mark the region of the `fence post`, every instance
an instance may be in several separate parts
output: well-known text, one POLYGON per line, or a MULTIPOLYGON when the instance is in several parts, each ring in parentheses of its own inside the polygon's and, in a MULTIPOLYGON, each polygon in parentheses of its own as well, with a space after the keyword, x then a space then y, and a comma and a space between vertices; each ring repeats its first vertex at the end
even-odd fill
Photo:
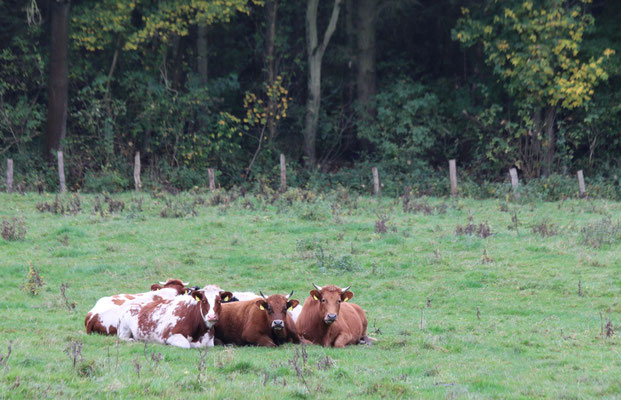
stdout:
POLYGON ((13 191, 13 160, 8 158, 7 163, 7 193, 12 193, 13 191))
POLYGON ((281 192, 285 192, 287 190, 286 177, 286 168, 285 155, 281 153, 280 156, 280 177, 281 181, 280 182, 280 186, 281 192))
POLYGON ((376 167, 372 167, 373 181, 373 191, 374 195, 378 195, 380 191, 380 183, 379 179, 378 168, 376 167))
POLYGON ((584 171, 580 170, 578 172, 577 170, 577 175, 579 186, 579 191, 580 197, 585 197, 585 184, 584 179, 583 172, 584 171))
POLYGON ((141 176, 140 178, 141 170, 140 151, 135 152, 134 167, 134 173, 135 191, 139 191, 142 186, 141 181, 141 176))
POLYGON ((64 167, 63 151, 59 151, 57 152, 58 162, 58 170, 60 186, 60 191, 61 193, 65 193, 67 191, 66 186, 64 167))
POLYGON ((456 196, 457 194, 457 186, 456 165, 456 161, 455 159, 451 159, 450 161, 449 159, 450 180, 451 188, 451 196, 456 196))
POLYGON ((215 176, 214 169, 212 168, 208 168, 209 184, 209 188, 211 191, 215 191, 215 176))
POLYGON ((517 171, 515 168, 511 168, 509 172, 510 172, 511 184, 513 188, 514 196, 518 200, 520 196, 518 192, 518 185, 519 183, 518 178, 517 171))

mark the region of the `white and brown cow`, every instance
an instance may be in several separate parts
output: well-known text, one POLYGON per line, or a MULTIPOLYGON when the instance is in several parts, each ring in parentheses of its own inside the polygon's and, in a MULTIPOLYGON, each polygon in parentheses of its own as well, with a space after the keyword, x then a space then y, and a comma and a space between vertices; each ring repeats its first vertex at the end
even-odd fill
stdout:
POLYGON ((85 318, 85 322, 86 332, 89 334, 94 332, 107 335, 116 335, 120 317, 130 305, 142 305, 157 300, 171 299, 181 294, 188 292, 190 288, 185 287, 189 283, 176 279, 168 279, 167 281, 152 285, 150 292, 134 294, 121 294, 104 297, 98 300, 94 307, 88 312, 85 318))
POLYGON ((214 333, 213 328, 218 321, 221 308, 221 301, 230 299, 233 295, 229 292, 221 291, 219 287, 214 285, 207 287, 208 291, 202 290, 194 291, 189 294, 178 296, 173 299, 154 301, 140 306, 132 305, 127 308, 121 317, 118 329, 118 337, 124 340, 135 340, 160 343, 184 348, 213 346, 214 333))

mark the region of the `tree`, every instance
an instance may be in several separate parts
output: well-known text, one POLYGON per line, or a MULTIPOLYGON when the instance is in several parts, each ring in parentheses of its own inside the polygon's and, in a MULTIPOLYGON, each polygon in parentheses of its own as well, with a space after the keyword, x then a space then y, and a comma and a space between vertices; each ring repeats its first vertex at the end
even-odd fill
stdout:
POLYGON ((319 0, 308 0, 306 14, 306 42, 308 65, 308 89, 305 122, 304 133, 304 151, 306 158, 306 163, 310 166, 314 166, 316 162, 316 138, 321 98, 321 69, 322 61, 325 51, 336 28, 340 10, 343 0, 334 0, 331 16, 327 28, 320 43, 318 37, 317 17, 319 0))
POLYGON ((517 160, 530 176, 548 175, 552 172, 555 152, 555 123, 559 109, 571 110, 587 105, 594 93, 594 88, 599 82, 608 78, 603 66, 605 60, 615 52, 607 48, 600 57, 583 60, 580 49, 584 34, 593 23, 593 17, 583 9, 590 0, 580 0, 580 4, 573 5, 568 0, 543 0, 539 2, 525 1, 508 8, 505 3, 490 2, 471 13, 470 9, 462 8, 462 17, 453 33, 454 38, 468 47, 482 43, 487 63, 499 78, 510 95, 516 99, 521 117, 525 119, 527 128, 520 132, 528 149, 528 159, 517 160))
POLYGON ((356 31, 358 52, 357 59, 357 97, 358 103, 365 119, 374 115, 374 111, 372 106, 372 102, 376 92, 376 38, 377 0, 359 0, 357 3, 357 20, 358 22, 356 31))
POLYGON ((60 143, 66 136, 67 113, 68 99, 68 32, 69 22, 70 0, 51 0, 50 5, 51 29, 50 62, 49 82, 48 91, 48 105, 45 152, 44 157, 49 158, 52 151, 60 149, 60 143))

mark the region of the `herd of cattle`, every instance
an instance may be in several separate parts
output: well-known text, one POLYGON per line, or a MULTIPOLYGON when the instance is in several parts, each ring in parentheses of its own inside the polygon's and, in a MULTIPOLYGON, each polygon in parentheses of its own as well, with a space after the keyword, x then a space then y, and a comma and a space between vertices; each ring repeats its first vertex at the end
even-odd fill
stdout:
POLYGON ((215 285, 209 285, 202 288, 192 287, 178 279, 171 279, 152 285, 150 292, 135 294, 122 294, 101 298, 85 317, 86 333, 98 333, 117 336, 125 341, 135 340, 160 343, 186 348, 212 346, 216 344, 253 345, 273 347, 287 342, 317 344, 328 347, 342 347, 353 344, 370 344, 374 339, 367 336, 367 319, 362 307, 348 302, 353 296, 352 292, 334 285, 316 286, 302 306, 299 301, 291 298, 293 291, 288 295, 275 294, 266 297, 260 290, 260 295, 250 292, 227 292, 215 285))

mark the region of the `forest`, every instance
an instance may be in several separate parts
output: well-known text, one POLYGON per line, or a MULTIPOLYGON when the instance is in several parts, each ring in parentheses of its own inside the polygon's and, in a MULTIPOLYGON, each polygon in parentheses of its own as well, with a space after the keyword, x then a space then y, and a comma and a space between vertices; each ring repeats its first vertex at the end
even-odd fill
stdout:
POLYGON ((462 194, 489 198, 508 181, 508 169, 517 168, 521 180, 542 190, 541 199, 556 199, 576 194, 575 173, 583 169, 593 195, 621 199, 621 60, 619 56, 621 2, 610 0, 437 0, 0 0, 0 161, 15 160, 16 181, 23 190, 57 190, 56 150, 63 150, 69 190, 109 193, 131 189, 134 155, 140 151, 145 186, 184 190, 207 184, 207 168, 215 168, 219 186, 276 185, 279 154, 286 154, 290 186, 323 188, 341 185, 363 192, 369 190, 372 166, 378 166, 386 193, 401 193, 406 185, 423 194, 447 194, 448 159, 457 159, 462 194))

